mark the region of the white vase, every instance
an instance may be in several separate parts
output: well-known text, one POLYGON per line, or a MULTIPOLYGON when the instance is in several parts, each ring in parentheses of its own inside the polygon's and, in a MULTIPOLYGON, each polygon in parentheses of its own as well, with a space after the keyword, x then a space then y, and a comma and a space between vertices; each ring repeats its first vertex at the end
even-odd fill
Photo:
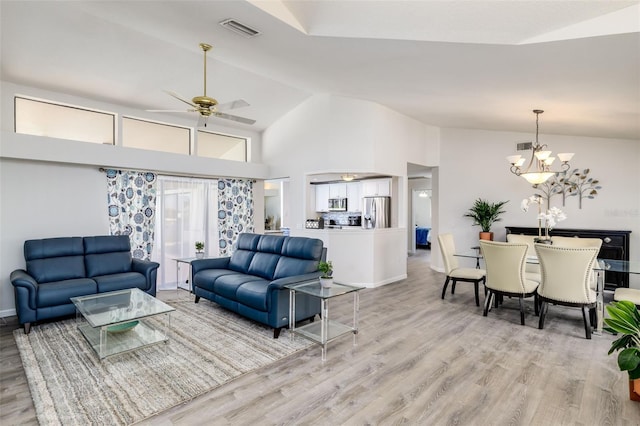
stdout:
POLYGON ((204 252, 196 252, 196 258, 198 259, 202 259, 204 256, 204 252))
POLYGON ((329 288, 332 286, 333 282, 333 278, 322 278, 321 276, 320 281, 320 283, 322 288, 329 288))

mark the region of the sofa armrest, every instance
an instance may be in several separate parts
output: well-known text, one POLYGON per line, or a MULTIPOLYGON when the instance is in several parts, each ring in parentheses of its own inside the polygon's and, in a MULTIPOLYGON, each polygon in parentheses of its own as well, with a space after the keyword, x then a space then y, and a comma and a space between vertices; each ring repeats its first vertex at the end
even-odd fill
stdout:
POLYGON ((160 267, 159 263, 151 261, 133 258, 131 265, 132 272, 136 272, 140 273, 145 276, 147 287, 145 291, 155 296, 156 292, 157 269, 160 267))
POLYGON ((227 269, 230 261, 230 257, 218 257, 220 258, 201 259, 195 260, 191 262, 192 274, 194 275, 198 272, 202 270, 211 269, 227 269))
POLYGON ((37 290, 39 285, 34 278, 29 275, 26 271, 22 270, 14 270, 10 275, 10 280, 14 287, 18 287, 25 288, 29 295, 29 299, 28 301, 29 305, 32 309, 36 309, 36 300, 37 290))
POLYGON ((152 271, 156 269, 160 266, 159 263, 151 261, 133 258, 132 261, 132 272, 138 272, 146 276, 148 274, 152 271))
POLYGON ((285 285, 300 283, 307 281, 318 279, 322 273, 320 271, 316 271, 311 273, 281 278, 271 282, 268 287, 270 292, 271 291, 279 289, 283 289, 285 285))

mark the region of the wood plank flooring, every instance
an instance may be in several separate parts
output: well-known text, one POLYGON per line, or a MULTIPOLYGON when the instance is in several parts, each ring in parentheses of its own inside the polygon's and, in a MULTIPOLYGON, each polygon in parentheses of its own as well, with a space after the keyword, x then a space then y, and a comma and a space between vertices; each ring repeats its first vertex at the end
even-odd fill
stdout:
MULTIPOLYGON (((444 276, 430 269, 425 250, 408 258, 408 279, 376 289, 365 289, 360 294, 360 331, 356 347, 349 336, 330 343, 326 363, 321 363, 319 347, 315 346, 260 371, 247 374, 190 402, 164 412, 141 423, 145 425, 248 424, 363 425, 377 424, 462 425, 640 425, 640 404, 628 400, 627 376, 618 370, 614 356, 606 356, 613 336, 594 336, 590 341, 585 339, 579 309, 550 306, 544 330, 537 330, 537 318, 529 301, 525 327, 519 325, 518 301, 507 299, 502 307, 492 310, 486 319, 474 302, 472 286, 459 283, 455 296, 448 293, 445 300, 439 299, 444 276)), ((16 319, 8 318, 9 324, 0 328, 0 423, 4 425, 28 425, 37 423, 26 380, 11 332, 17 327, 16 319)), ((351 296, 330 301, 330 316, 349 322, 352 312, 351 296)), ((158 295, 164 300, 189 297, 188 293, 170 291, 158 295)), ((280 338, 289 338, 286 330, 280 338)))

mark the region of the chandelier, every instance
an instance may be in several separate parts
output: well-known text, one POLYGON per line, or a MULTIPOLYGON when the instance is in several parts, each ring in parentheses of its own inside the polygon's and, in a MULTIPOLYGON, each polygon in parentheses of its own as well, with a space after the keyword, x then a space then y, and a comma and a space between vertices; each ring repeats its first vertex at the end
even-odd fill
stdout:
POLYGON ((347 173, 347 174, 342 175, 341 178, 344 181, 348 182, 353 181, 356 176, 356 175, 347 173))
POLYGON ((535 143, 531 146, 532 154, 526 169, 522 168, 527 159, 519 155, 513 155, 506 158, 511 165, 510 171, 516 175, 524 178, 534 186, 543 183, 556 174, 567 171, 570 167, 569 162, 575 153, 558 153, 557 157, 562 162, 561 166, 561 170, 555 171, 550 169, 556 157, 551 156, 552 151, 546 150, 547 144, 541 145, 538 140, 539 122, 539 115, 545 111, 536 109, 532 112, 536 114, 536 136, 535 143))

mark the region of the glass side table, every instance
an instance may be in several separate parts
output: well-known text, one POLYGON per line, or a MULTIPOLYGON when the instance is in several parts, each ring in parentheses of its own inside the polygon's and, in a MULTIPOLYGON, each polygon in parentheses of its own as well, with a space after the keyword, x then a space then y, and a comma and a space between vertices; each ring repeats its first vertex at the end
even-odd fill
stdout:
POLYGON ((357 345, 358 322, 359 306, 359 291, 364 288, 334 282, 331 288, 322 288, 318 279, 313 280, 284 286, 290 290, 290 303, 289 324, 290 336, 299 335, 308 339, 321 345, 322 349, 322 361, 326 360, 327 343, 341 336, 351 333, 353 334, 353 344, 357 345), (313 322, 298 328, 295 327, 295 317, 296 294, 298 292, 322 299, 321 300, 321 320, 319 322, 313 322), (332 298, 348 294, 353 293, 353 321, 352 325, 343 324, 337 321, 331 320, 329 317, 328 300, 332 298))
POLYGON ((176 262, 176 276, 177 290, 181 289, 185 289, 192 293, 192 283, 191 262, 198 260, 206 258, 191 257, 186 258, 176 258, 172 259, 176 262), (188 277, 185 282, 186 288, 181 286, 180 275, 180 264, 182 263, 188 265, 189 269, 189 273, 188 277))

